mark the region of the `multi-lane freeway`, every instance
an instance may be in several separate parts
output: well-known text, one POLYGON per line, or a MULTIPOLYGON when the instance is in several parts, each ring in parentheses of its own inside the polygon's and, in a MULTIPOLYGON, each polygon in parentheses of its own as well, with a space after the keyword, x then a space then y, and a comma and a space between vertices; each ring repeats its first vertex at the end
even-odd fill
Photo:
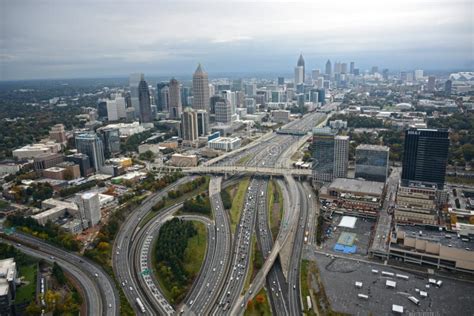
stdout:
POLYGON ((64 250, 34 237, 19 233, 15 233, 12 235, 18 243, 14 245, 27 254, 44 259, 51 262, 56 261, 67 271, 71 273, 82 286, 86 295, 87 309, 89 315, 119 315, 120 311, 120 304, 118 292, 112 279, 101 267, 81 256, 64 250))

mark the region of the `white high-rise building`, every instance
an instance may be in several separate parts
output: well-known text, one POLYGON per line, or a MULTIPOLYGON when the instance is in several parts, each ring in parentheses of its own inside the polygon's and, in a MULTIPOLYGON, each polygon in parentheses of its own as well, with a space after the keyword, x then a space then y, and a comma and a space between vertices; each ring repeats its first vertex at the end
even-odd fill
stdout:
POLYGON ((140 117, 140 113, 139 94, 139 90, 138 88, 140 81, 144 80, 144 74, 142 73, 134 73, 129 76, 129 83, 131 102, 133 109, 134 107, 135 116, 136 118, 140 117))
POLYGON ((99 195, 97 192, 87 192, 89 193, 77 194, 76 197, 76 202, 79 208, 79 213, 83 222, 83 223, 87 223, 87 227, 83 224, 84 228, 93 227, 98 224, 101 218, 100 204, 99 195))
POLYGON ((424 75, 424 71, 420 69, 416 70, 415 71, 415 79, 416 81, 419 80, 423 79, 424 75))
POLYGON ((193 94, 193 103, 192 107, 195 109, 200 109, 205 110, 209 113, 210 104, 208 74, 203 70, 201 65, 199 64, 193 76, 192 86, 193 94))
POLYGON ((336 136, 334 139, 334 178, 345 178, 347 175, 348 166, 349 152, 349 136, 336 136))
POLYGON ((215 106, 215 120, 216 122, 225 123, 227 124, 231 122, 232 118, 232 107, 229 101, 227 99, 223 102, 217 102, 215 106))
POLYGON ((124 97, 118 96, 120 97, 116 97, 115 101, 117 106, 117 110, 118 118, 126 118, 126 102, 124 97))
POLYGON ((295 84, 298 85, 304 83, 304 67, 302 66, 296 66, 295 69, 295 84))
POLYGON ((119 118, 118 114, 118 110, 117 105, 115 100, 107 100, 106 103, 107 111, 107 115, 108 121, 117 121, 119 118))

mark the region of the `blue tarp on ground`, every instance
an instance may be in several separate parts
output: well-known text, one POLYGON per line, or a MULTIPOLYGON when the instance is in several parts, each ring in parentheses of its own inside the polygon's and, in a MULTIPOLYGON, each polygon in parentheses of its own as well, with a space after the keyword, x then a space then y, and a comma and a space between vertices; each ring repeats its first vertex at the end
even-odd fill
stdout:
POLYGON ((357 247, 355 246, 347 246, 340 244, 336 243, 333 249, 336 251, 342 252, 346 254, 352 254, 356 252, 357 247))

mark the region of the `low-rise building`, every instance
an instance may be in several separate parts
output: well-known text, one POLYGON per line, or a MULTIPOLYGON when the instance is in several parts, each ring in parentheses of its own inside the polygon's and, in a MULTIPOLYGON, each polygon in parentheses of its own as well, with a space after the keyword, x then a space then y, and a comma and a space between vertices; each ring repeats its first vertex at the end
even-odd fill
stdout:
POLYGON ((39 173, 43 170, 53 167, 60 163, 64 161, 64 156, 63 154, 55 153, 49 153, 45 154, 42 154, 34 158, 34 170, 39 173))
POLYGON ((78 210, 78 206, 74 203, 50 198, 42 202, 42 208, 47 209, 40 213, 33 215, 32 218, 36 220, 40 225, 45 225, 49 221, 53 221, 66 214, 66 211, 72 215, 77 214, 78 210))
POLYGON ((43 170, 43 177, 53 179, 60 180, 64 180, 65 178, 66 169, 65 168, 55 167, 50 167, 50 168, 43 170))
POLYGON ((197 155, 189 155, 177 154, 173 154, 171 157, 170 164, 174 166, 181 167, 190 167, 197 166, 198 164, 198 159, 197 155))
MULTIPOLYGON (((160 150, 161 145, 157 144, 142 144, 138 146, 138 153, 140 154, 150 151, 155 154, 157 154, 161 151, 160 150)), ((176 146, 177 148, 177 143, 176 146)))
POLYGON ((397 193, 394 215, 395 220, 399 223, 430 225, 438 225, 439 192, 436 187, 436 185, 431 186, 419 184, 421 185, 399 186, 397 193))
POLYGON ((376 216, 380 207, 384 188, 384 184, 379 182, 367 181, 344 178, 335 178, 327 189, 327 193, 320 196, 334 201, 339 209, 343 210, 348 213, 354 213, 367 216, 376 216))
POLYGON ((241 144, 241 139, 237 137, 218 137, 220 138, 213 139, 209 141, 208 142, 208 147, 213 149, 225 151, 227 152, 230 151, 240 148, 241 144))
POLYGON ((43 154, 58 153, 61 149, 61 144, 53 142, 46 142, 44 143, 40 143, 29 145, 24 146, 18 149, 13 150, 12 155, 19 159, 33 159, 43 154))
POLYGON ((12 174, 16 174, 20 169, 20 164, 19 164, 12 162, 2 162, 4 163, 0 163, 0 177, 1 175, 12 174))
POLYGON ((290 116, 290 111, 286 110, 273 110, 271 111, 272 119, 273 121, 279 123, 285 123, 289 122, 290 116))
POLYGON ((70 221, 69 221, 61 226, 62 229, 74 235, 81 233, 83 230, 83 221, 80 219, 74 219, 70 221))

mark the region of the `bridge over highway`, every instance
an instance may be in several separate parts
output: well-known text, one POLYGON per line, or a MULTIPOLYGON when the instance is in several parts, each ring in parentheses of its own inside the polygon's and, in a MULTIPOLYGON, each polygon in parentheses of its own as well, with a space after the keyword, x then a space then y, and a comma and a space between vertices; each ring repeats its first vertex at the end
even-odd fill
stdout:
POLYGON ((242 166, 198 166, 196 167, 185 167, 179 168, 182 172, 192 174, 223 174, 227 175, 242 174, 261 175, 274 176, 311 176, 311 169, 278 168, 268 167, 242 166))

